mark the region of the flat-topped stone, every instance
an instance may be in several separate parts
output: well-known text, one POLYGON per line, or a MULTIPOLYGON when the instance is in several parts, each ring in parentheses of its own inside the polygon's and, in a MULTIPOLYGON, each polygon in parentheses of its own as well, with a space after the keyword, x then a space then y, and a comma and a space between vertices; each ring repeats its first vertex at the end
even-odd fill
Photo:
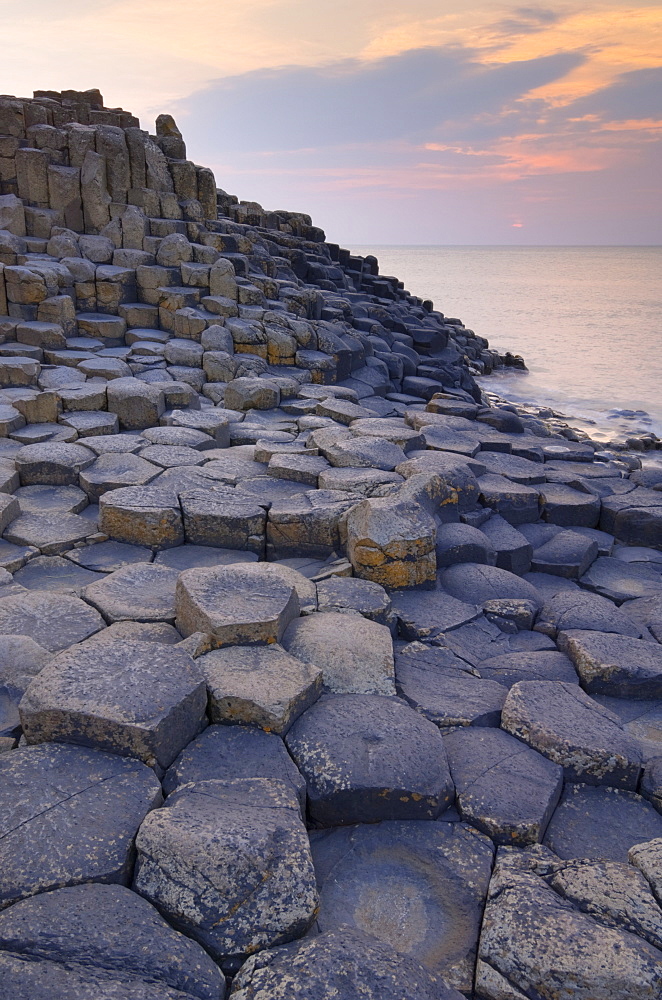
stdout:
POLYGON ((104 627, 105 623, 98 611, 76 597, 41 591, 36 591, 8 597, 0 601, 0 635, 24 635, 33 639, 40 645, 53 652, 65 649, 75 643, 81 642, 104 627))
POLYGON ((344 614, 336 612, 325 612, 310 615, 297 619, 290 624, 283 636, 283 645, 291 655, 322 670, 324 687, 329 691, 345 694, 370 694, 395 695, 392 637, 387 627, 356 614, 344 614))
POLYGON ((160 988, 162 997, 197 998, 201 1000, 219 1000, 225 985, 220 970, 200 946, 173 930, 151 904, 124 886, 89 883, 53 890, 18 902, 0 915, 0 968, 5 987, 11 987, 14 996, 46 997, 40 990, 50 981, 56 996, 65 995, 61 988, 78 997, 77 989, 95 991, 107 989, 115 997, 132 995, 142 988, 145 1000, 160 988))
POLYGON ((209 710, 212 722, 234 725, 239 723, 261 727, 270 732, 284 734, 296 719, 319 697, 322 687, 322 674, 319 668, 287 654, 281 646, 272 644, 268 646, 237 646, 213 650, 197 659, 196 663, 205 678, 209 694, 209 710))
POLYGON ((108 623, 123 621, 175 623, 175 591, 178 574, 177 570, 145 561, 139 561, 125 566, 105 575, 85 588, 83 598, 100 612, 108 623))
POLYGON ((510 846, 523 846, 541 841, 559 799, 563 785, 563 771, 561 767, 501 730, 466 728, 450 733, 444 740, 456 793, 457 807, 463 819, 492 838, 495 843, 510 846))
POLYGON ((494 849, 489 839, 464 823, 399 821, 385 821, 379 824, 361 825, 311 833, 311 846, 320 894, 320 909, 316 923, 322 933, 347 927, 360 935, 368 934, 406 960, 415 960, 462 991, 470 992, 483 908, 491 872, 494 849))
POLYGON ((206 690, 202 675, 186 652, 173 646, 120 639, 110 639, 80 644, 57 656, 30 684, 21 702, 20 711, 23 729, 29 744, 56 741, 80 744, 141 760, 149 766, 166 769, 180 751, 203 728, 206 703, 206 690))
POLYGON ((178 578, 176 591, 176 626, 185 637, 199 631, 207 634, 213 647, 218 648, 229 645, 280 642, 289 623, 299 615, 299 601, 295 588, 260 572, 260 565, 236 565, 184 570, 178 578))
POLYGON ((25 897, 69 885, 94 881, 127 885, 131 877, 135 834, 146 813, 162 801, 160 785, 153 772, 142 763, 92 749, 58 744, 41 744, 0 755, 0 908, 25 897), (47 845, 47 850, 35 849, 35 845, 47 845))
POLYGON ((152 902, 177 927, 202 944, 217 961, 286 942, 305 933, 314 919, 318 901, 313 867, 305 827, 300 816, 298 799, 286 783, 271 778, 199 781, 179 787, 168 798, 164 807, 146 818, 136 840, 138 857, 133 887, 152 902))
POLYGON ((326 695, 299 718, 286 736, 287 746, 307 784, 310 817, 321 826, 334 826, 355 823, 370 823, 388 819, 435 819, 451 803, 453 788, 441 735, 436 727, 398 699, 369 695, 326 695))
POLYGON ((634 790, 637 786, 641 769, 641 752, 636 741, 625 732, 616 716, 595 702, 575 685, 554 681, 520 681, 510 689, 502 710, 502 728, 563 767, 566 780, 634 790))

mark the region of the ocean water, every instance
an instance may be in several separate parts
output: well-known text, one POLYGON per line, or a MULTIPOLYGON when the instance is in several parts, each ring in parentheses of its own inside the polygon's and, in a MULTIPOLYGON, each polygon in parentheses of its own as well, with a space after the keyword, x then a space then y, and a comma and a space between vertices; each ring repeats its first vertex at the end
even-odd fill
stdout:
POLYGON ((524 356, 528 373, 510 371, 480 380, 483 387, 516 402, 532 402, 554 408, 603 439, 622 431, 633 434, 651 429, 662 438, 662 247, 353 246, 352 252, 378 256, 381 274, 396 275, 412 293, 433 300, 436 308, 488 339, 492 347, 524 356), (629 417, 614 415, 613 410, 645 411, 629 417))

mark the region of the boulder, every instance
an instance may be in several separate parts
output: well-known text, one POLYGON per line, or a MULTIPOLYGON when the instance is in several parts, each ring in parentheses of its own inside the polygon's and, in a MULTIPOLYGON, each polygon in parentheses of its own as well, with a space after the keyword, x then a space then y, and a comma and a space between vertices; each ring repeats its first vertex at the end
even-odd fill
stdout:
POLYGON ((562 768, 501 730, 466 728, 450 733, 444 740, 456 793, 457 807, 463 819, 490 837, 496 844, 524 846, 541 841, 561 794, 563 783, 562 768))
POLYGON ((322 671, 324 687, 330 692, 346 694, 372 694, 391 695, 395 693, 392 637, 387 627, 356 614, 326 612, 309 615, 293 621, 283 636, 283 645, 290 654, 322 671))
POLYGON ((185 637, 199 631, 207 634, 212 647, 217 648, 230 645, 280 642, 289 623, 299 615, 300 605, 295 588, 261 571, 261 565, 236 565, 186 570, 179 575, 176 590, 176 623, 179 630, 185 637))
POLYGON ((511 688, 502 710, 502 727, 563 767, 566 780, 634 790, 637 786, 641 768, 641 752, 636 741, 625 733, 617 717, 594 701, 575 685, 554 681, 520 681, 511 688))
POLYGON ((377 824, 346 827, 311 833, 311 847, 321 899, 317 925, 322 933, 348 927, 360 935, 367 934, 395 952, 417 962, 461 991, 470 993, 482 913, 490 877, 494 850, 490 840, 463 823, 388 821, 377 824))

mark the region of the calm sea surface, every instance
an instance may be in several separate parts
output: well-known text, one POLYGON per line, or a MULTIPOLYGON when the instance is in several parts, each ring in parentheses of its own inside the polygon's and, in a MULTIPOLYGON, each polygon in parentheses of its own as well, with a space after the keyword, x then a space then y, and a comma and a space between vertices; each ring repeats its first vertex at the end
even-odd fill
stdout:
POLYGON ((412 293, 434 300, 435 306, 450 317, 457 317, 502 353, 508 350, 523 356, 530 372, 504 374, 481 380, 483 387, 513 400, 548 405, 576 419, 577 423, 593 419, 601 431, 652 429, 662 438, 662 247, 496 247, 446 246, 353 246, 352 252, 377 255, 382 274, 396 275, 412 293), (609 415, 614 408, 647 412, 627 420, 609 415))

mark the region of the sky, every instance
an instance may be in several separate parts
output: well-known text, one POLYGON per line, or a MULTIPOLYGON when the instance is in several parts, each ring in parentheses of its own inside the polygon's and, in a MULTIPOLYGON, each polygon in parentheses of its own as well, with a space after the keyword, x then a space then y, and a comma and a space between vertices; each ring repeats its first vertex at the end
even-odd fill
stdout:
POLYGON ((69 0, 0 0, 0 92, 29 97, 34 89, 100 88, 107 104, 133 111, 151 132, 157 113, 173 113, 187 141, 189 158, 214 169, 218 187, 269 208, 308 212, 331 240, 348 244, 662 244, 662 5, 651 2, 557 0, 529 6, 486 0, 319 0, 69 0))

